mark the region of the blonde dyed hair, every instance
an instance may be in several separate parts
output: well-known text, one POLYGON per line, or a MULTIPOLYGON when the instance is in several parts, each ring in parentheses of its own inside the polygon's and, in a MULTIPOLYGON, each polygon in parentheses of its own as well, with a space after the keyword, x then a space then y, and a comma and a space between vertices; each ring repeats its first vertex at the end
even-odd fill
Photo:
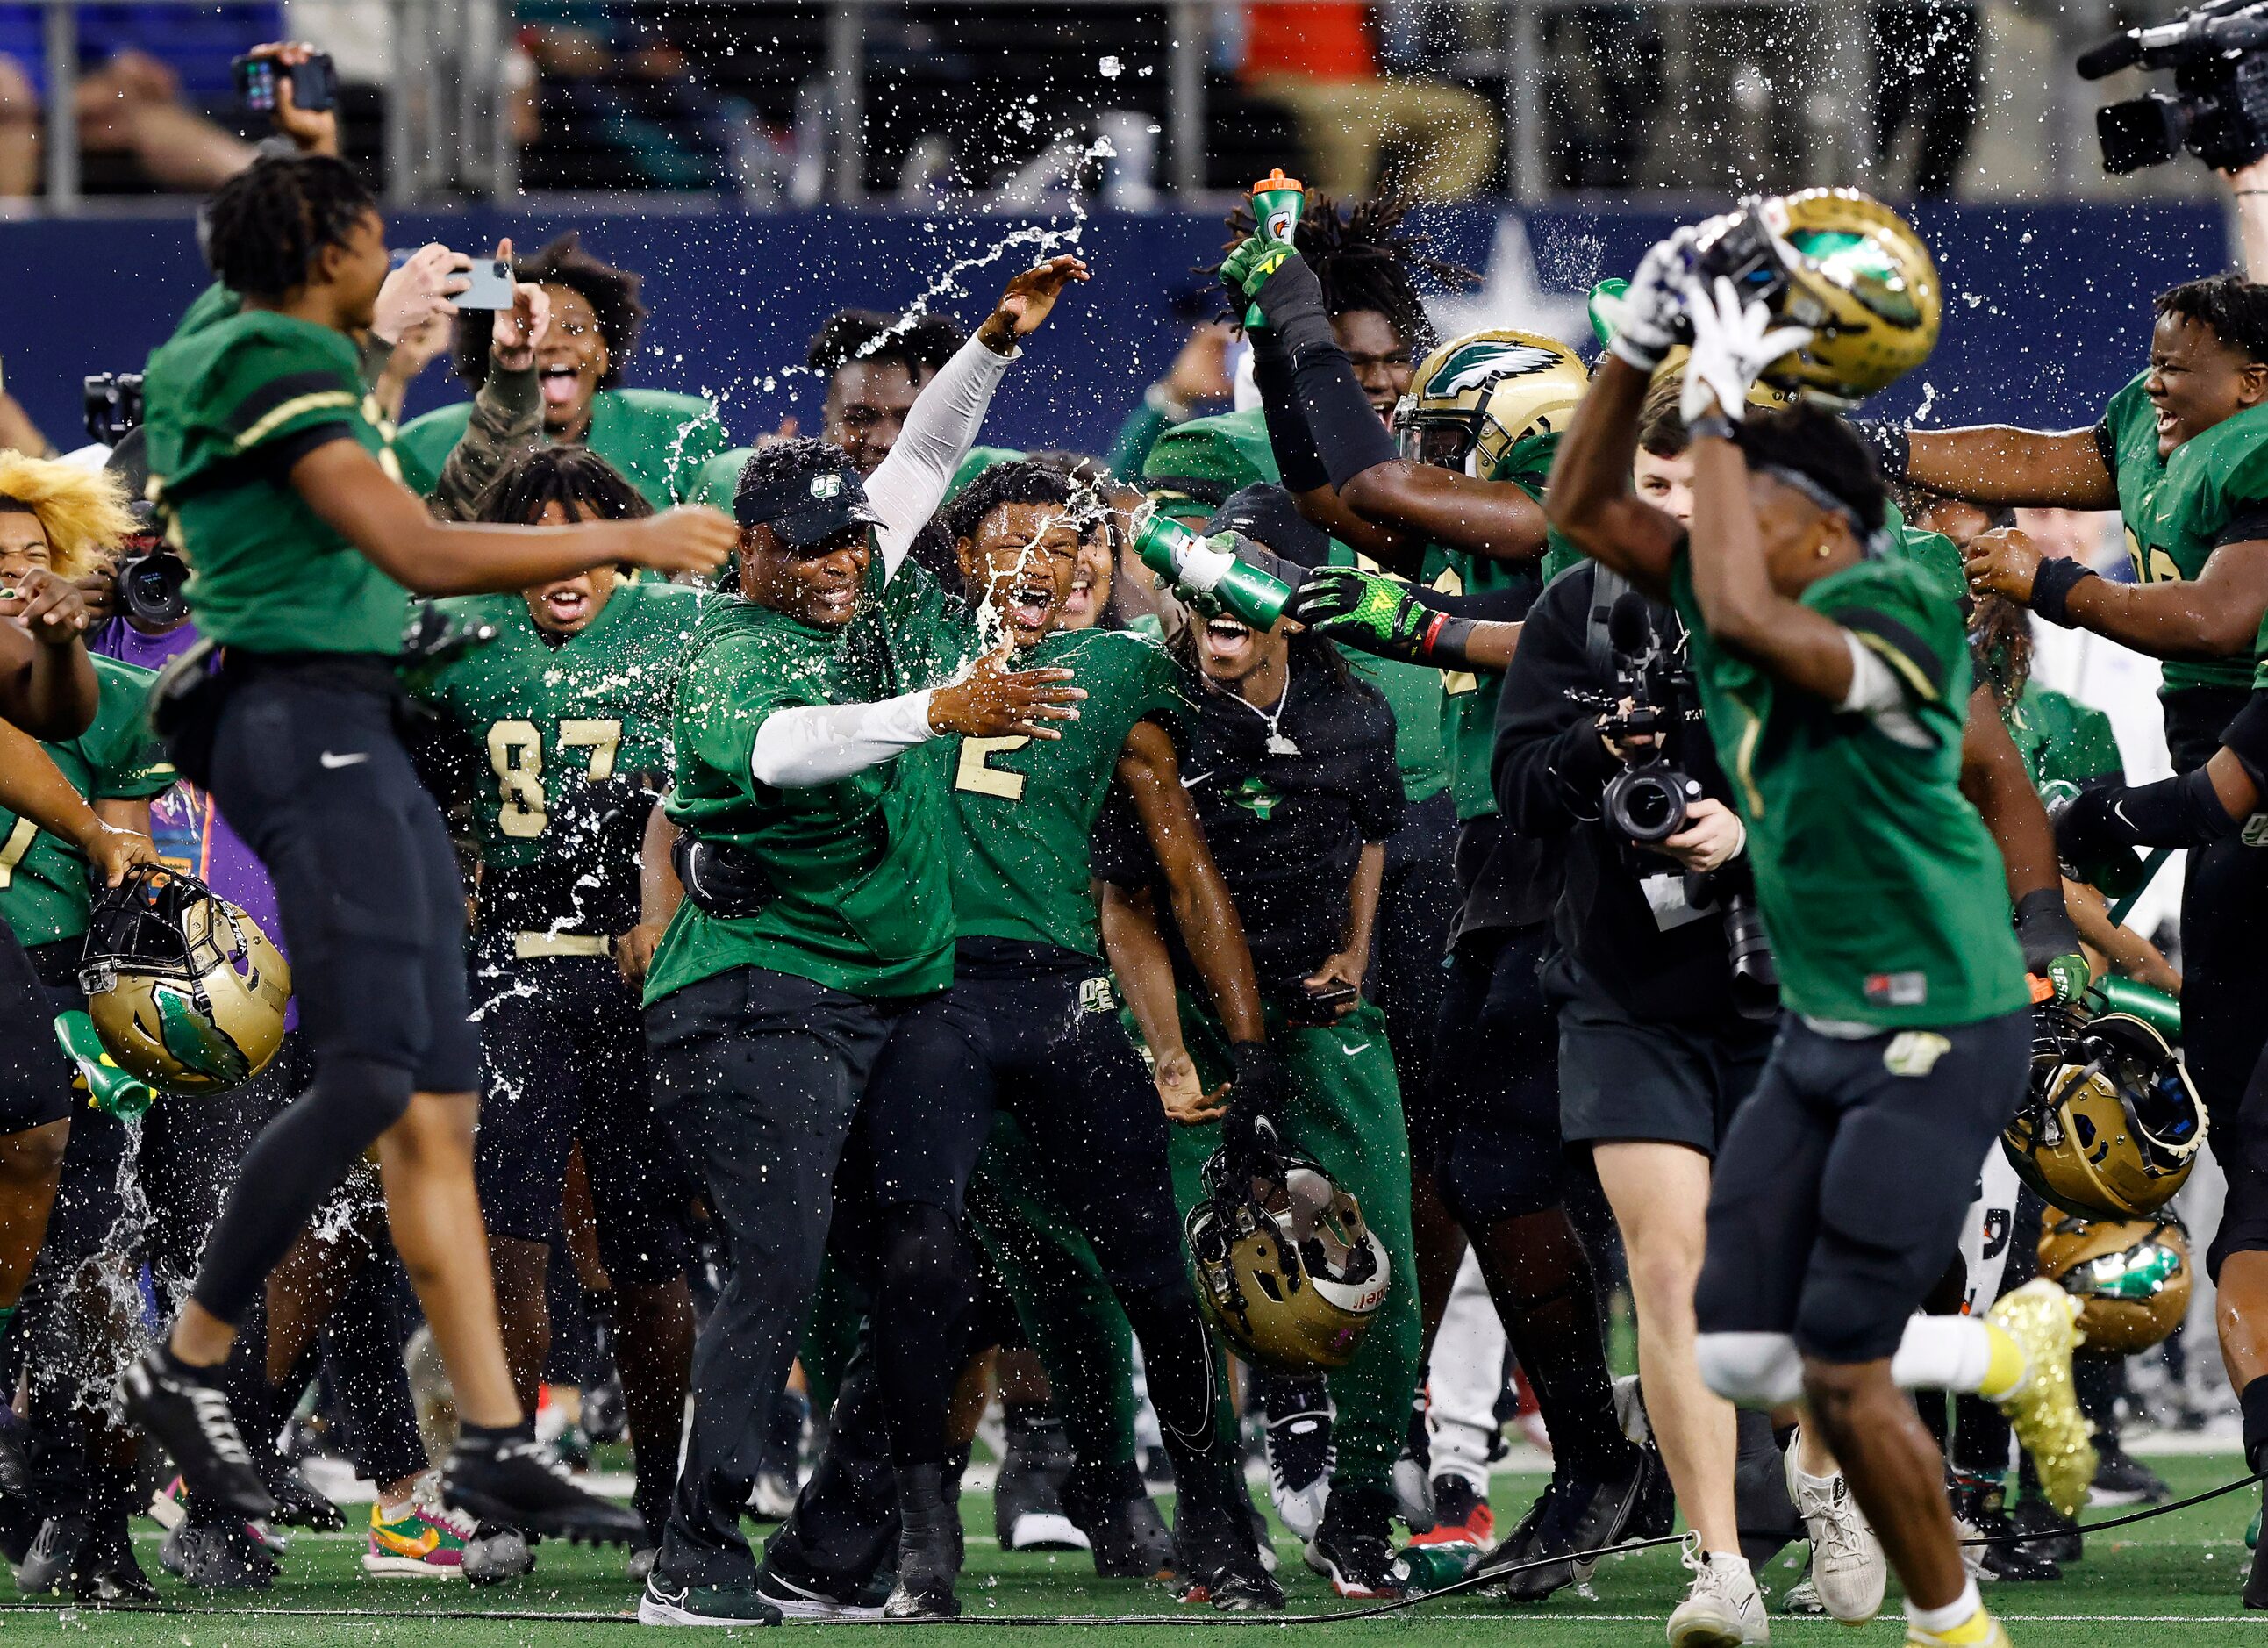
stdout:
POLYGON ((69 462, 32 457, 14 451, 0 450, 0 509, 28 510, 39 521, 48 543, 52 569, 64 577, 76 578, 95 568, 109 551, 139 529, 122 483, 111 473, 69 462))

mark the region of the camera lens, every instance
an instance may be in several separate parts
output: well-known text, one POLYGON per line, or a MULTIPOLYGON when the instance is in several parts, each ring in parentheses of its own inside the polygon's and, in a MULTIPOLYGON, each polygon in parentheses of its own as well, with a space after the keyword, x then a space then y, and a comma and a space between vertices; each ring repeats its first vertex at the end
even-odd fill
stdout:
POLYGON ((1631 840, 1644 843, 1660 842, 1683 830, 1687 817, 1686 791, 1689 781, 1683 774, 1666 767, 1630 771, 1616 775, 1602 794, 1602 806, 1610 825, 1631 840))
POLYGON ((184 590, 189 575, 188 565, 177 555, 167 550, 158 550, 118 564, 116 580, 120 603, 131 619, 152 627, 178 624, 189 615, 184 590))
POLYGON ((1767 1019, 1776 1016, 1779 1004, 1779 983, 1775 958, 1755 904, 1749 896, 1736 896, 1728 902, 1725 920, 1731 973, 1731 992, 1735 1009, 1747 1018, 1767 1019))

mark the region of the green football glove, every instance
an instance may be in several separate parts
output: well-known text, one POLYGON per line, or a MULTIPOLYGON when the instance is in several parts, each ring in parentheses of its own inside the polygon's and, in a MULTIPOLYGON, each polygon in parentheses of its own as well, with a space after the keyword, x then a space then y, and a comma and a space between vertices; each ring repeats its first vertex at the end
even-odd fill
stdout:
POLYGON ((1346 646, 1382 657, 1410 662, 1422 661, 1439 616, 1418 603, 1400 583, 1390 578, 1350 566, 1325 566, 1311 571, 1285 608, 1286 615, 1346 646))
POLYGON ((2083 954, 2071 953, 2050 957, 2036 975, 2052 988, 2054 999, 2063 1001, 2077 1001, 2086 994, 2090 983, 2090 970, 2083 954))
POLYGON ((85 1011, 75 1010, 58 1015, 54 1021, 55 1034, 65 1054, 74 1064, 73 1090, 86 1095, 90 1107, 123 1120, 137 1119, 150 1109, 158 1096, 155 1090, 116 1064, 102 1044, 91 1018, 85 1011))
POLYGON ((1219 278, 1231 294, 1255 302, 1263 286, 1285 262, 1298 255, 1291 246, 1254 233, 1239 245, 1221 264, 1219 278))

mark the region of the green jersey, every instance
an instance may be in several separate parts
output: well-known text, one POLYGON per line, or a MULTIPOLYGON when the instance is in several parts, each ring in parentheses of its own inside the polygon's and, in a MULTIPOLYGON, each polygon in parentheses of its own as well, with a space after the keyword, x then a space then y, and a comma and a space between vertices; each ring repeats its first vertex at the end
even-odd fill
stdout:
MULTIPOLYGON (((2268 405, 2241 411, 2193 437, 2161 460, 2154 408, 2145 389, 2146 372, 2113 395, 2095 431, 2096 443, 2115 479, 2128 551, 2138 579, 2145 583, 2196 580, 2214 550, 2225 543, 2268 538, 2268 405)), ((2250 684, 2252 661, 2233 656, 2223 659, 2165 661, 2162 670, 2164 693, 2200 686, 2242 689, 2250 684)))
POLYGON ((706 605, 678 678, 674 737, 678 768, 666 810, 681 829, 739 846, 761 860, 777 896, 755 916, 722 918, 682 903, 656 950, 644 990, 647 1001, 740 965, 761 966, 868 997, 921 994, 950 984, 954 925, 951 875, 943 839, 944 741, 932 741, 834 782, 782 789, 757 781, 751 768, 756 729, 778 709, 878 701, 933 684, 957 664, 968 633, 964 609, 946 600, 917 565, 907 562, 868 609, 838 630, 814 626, 738 598, 706 605))
MULTIPOLYGON (((87 801, 151 798, 172 787, 178 775, 147 726, 144 711, 153 673, 97 654, 92 659, 99 688, 96 719, 79 737, 42 745, 67 780, 87 801)), ((76 844, 55 838, 26 819, 0 808, 0 919, 26 947, 78 937, 87 929, 91 896, 89 863, 76 844)))
POLYGON ((1059 741, 1017 735, 947 740, 948 816, 957 829, 946 840, 953 861, 954 899, 959 933, 1046 944, 1089 955, 1099 954, 1099 920, 1091 891, 1091 838, 1129 732, 1142 720, 1178 721, 1189 708, 1185 676, 1161 646, 1130 632, 1092 629, 1052 633, 1017 658, 1017 668, 1068 667, 1087 696, 1059 741))
POLYGON ((2036 788, 2058 780, 2080 785, 2098 778, 2122 776, 2124 768, 2110 717, 2060 692, 2028 682, 2016 702, 2003 710, 2002 718, 2036 788))
POLYGON ((343 333, 268 311, 250 310, 184 332, 151 356, 144 382, 148 460, 160 504, 193 568, 187 597, 201 632, 216 642, 259 653, 305 651, 391 654, 400 650, 409 610, 409 595, 344 537, 322 521, 289 482, 289 467, 322 432, 342 432, 364 447, 390 476, 400 471, 363 386, 357 347, 343 333))
POLYGON ((652 773, 666 780, 672 765, 672 716, 676 673, 697 625, 704 597, 693 589, 654 580, 618 583, 591 624, 572 637, 550 636, 534 623, 524 598, 518 594, 460 597, 438 603, 460 624, 494 624, 496 639, 460 654, 432 676, 413 682, 411 690, 469 736, 480 765, 473 811, 482 865, 520 867, 582 853, 588 846, 556 824, 574 810, 576 794, 590 783, 652 773))
MULTIPOLYGON (((617 469, 657 511, 690 497, 704 464, 730 444, 713 403, 700 396, 644 389, 609 389, 593 395, 590 425, 581 443, 617 469)), ((448 454, 465 433, 472 409, 469 401, 446 406, 416 418, 401 429, 399 441, 404 480, 423 497, 433 494, 448 454)))
POLYGON ((1681 551, 1673 571, 1673 599, 1690 632, 1690 655, 1710 730, 1748 829, 1758 899, 1789 1009, 1808 1019, 1895 1029, 1966 1024, 2022 1009, 2029 1000, 1999 849, 1957 784, 1971 666, 1958 612, 1926 572, 1897 557, 1869 560, 1818 579, 1800 600, 1833 619, 1889 665, 1905 691, 1900 711, 1879 715, 1852 714, 1784 683, 1712 640, 1695 596, 1688 553, 1681 551))

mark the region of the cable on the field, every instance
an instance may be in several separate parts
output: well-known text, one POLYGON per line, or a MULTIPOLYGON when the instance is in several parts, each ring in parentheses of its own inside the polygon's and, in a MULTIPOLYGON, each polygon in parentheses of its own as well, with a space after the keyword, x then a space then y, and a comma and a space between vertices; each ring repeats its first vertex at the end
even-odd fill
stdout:
MULTIPOLYGON (((1344 1622, 1392 1615, 1424 1603, 1479 1589, 1521 1572, 1560 1563, 1580 1563, 1684 1542, 1683 1534, 1674 1534, 1492 1567, 1485 1561, 1472 1572, 1445 1586, 1361 1607, 1307 1614, 1263 1612, 1200 1614, 1190 1611, 1113 1615, 1047 1615, 967 1614, 954 1619, 925 1621, 829 1621, 833 1624, 961 1625, 1011 1627, 1217 1625, 1282 1626, 1344 1622)), ((85 1612, 204 1617, 264 1617, 615 1624, 637 1625, 636 1613, 494 1609, 428 1609, 297 1607, 227 1608, 176 1604, 45 1603, 0 1600, 0 1614, 85 1612)), ((2194 1507, 2261 1482, 2259 1474, 2250 1474, 2209 1490, 2104 1521, 2073 1526, 2080 1535, 2106 1532, 2194 1507)), ((1970 1538, 1959 1542, 1970 1546, 2037 1540, 2046 1536, 2036 1533, 1970 1538)))

